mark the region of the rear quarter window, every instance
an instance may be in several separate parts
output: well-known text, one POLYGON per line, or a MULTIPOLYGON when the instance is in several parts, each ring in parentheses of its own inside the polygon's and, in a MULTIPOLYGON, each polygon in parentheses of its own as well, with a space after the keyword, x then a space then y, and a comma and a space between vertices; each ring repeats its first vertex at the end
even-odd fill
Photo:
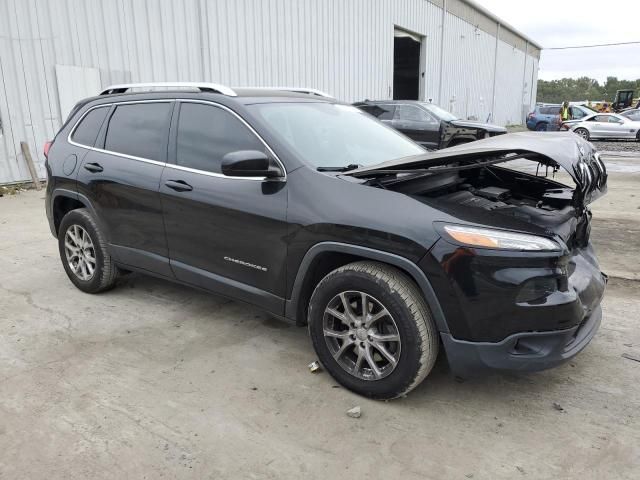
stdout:
POLYGON ((170 120, 174 102, 155 102, 121 105, 117 106, 109 121, 105 141, 104 149, 110 151, 137 157, 159 161, 166 161, 166 147, 170 120))
POLYGON ((106 106, 104 107, 100 107, 90 110, 80 121, 73 131, 71 136, 71 140, 76 143, 87 146, 93 147, 101 127, 108 113, 110 106, 106 106))

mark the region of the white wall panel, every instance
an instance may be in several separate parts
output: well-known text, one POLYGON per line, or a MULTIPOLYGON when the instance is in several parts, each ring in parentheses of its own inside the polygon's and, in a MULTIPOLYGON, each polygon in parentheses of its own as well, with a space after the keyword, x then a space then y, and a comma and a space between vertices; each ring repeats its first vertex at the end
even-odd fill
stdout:
MULTIPOLYGON (((67 107, 61 102, 55 64, 98 69, 102 86, 131 81, 213 81, 235 86, 306 86, 326 91, 345 101, 390 98, 393 85, 393 33, 395 26, 423 36, 424 73, 422 95, 437 101, 441 89, 444 108, 455 94, 454 113, 485 120, 491 112, 494 69, 495 38, 485 27, 477 30, 470 20, 460 19, 468 9, 456 9, 445 14, 443 84, 440 89, 440 49, 442 34, 442 0, 15 0, 0 0, 0 113, 4 125, 0 141, 0 183, 25 180, 30 177, 20 153, 19 141, 28 141, 40 175, 44 176, 42 145, 61 127, 67 107)), ((538 59, 530 55, 525 68, 525 53, 500 40, 496 80, 496 103, 493 115, 496 123, 520 123, 523 103, 535 103, 538 59)))

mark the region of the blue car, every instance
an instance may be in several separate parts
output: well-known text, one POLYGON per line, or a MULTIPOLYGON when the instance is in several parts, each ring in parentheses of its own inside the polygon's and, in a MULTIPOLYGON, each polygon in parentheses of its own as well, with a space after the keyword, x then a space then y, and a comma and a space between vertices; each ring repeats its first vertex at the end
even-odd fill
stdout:
MULTIPOLYGON (((563 128, 564 124, 561 124, 559 115, 561 104, 538 104, 533 112, 529 113, 526 122, 528 129, 539 131, 556 131, 569 128, 567 127, 563 128)), ((569 122, 580 120, 584 117, 597 113, 595 110, 583 104, 569 104, 569 122)))
POLYGON ((550 126, 549 131, 558 124, 559 111, 561 106, 560 104, 537 104, 534 111, 528 114, 526 123, 528 130, 543 131, 547 131, 550 126))

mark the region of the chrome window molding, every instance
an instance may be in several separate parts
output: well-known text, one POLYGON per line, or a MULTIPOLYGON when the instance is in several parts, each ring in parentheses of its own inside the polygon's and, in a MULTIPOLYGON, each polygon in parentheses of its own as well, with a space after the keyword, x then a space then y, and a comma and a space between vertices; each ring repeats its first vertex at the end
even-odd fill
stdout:
POLYGON ((283 163, 271 148, 252 126, 247 123, 243 118, 231 109, 223 105, 211 101, 179 98, 171 99, 143 100, 103 103, 87 109, 77 121, 70 131, 67 137, 68 143, 75 146, 89 150, 112 155, 137 161, 156 165, 165 166, 174 169, 215 177, 237 180, 262 181, 278 181, 285 182, 287 178, 287 172, 283 163), (262 177, 245 177, 229 176, 219 173, 196 169, 191 168, 171 163, 154 160, 103 149, 78 143, 72 140, 72 136, 80 123, 89 112, 95 109, 103 107, 108 108, 114 105, 121 105, 147 103, 174 103, 172 102, 208 104, 216 108, 220 108, 232 114, 255 135, 262 144, 266 147, 268 151, 277 163, 283 174, 281 177, 272 178, 262 177))

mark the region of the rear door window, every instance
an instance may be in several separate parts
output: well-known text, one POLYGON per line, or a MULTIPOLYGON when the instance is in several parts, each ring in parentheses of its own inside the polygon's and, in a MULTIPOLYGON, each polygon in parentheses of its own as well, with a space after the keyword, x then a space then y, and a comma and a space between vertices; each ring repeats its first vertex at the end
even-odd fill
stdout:
POLYGON ((571 109, 571 118, 575 119, 579 119, 585 117, 587 114, 579 108, 574 107, 572 108, 571 109))
POLYGON ((75 128, 72 134, 71 139, 72 141, 85 146, 93 147, 99 133, 101 127, 109 111, 110 106, 103 107, 99 107, 91 110, 86 114, 75 128))
POLYGON ((223 157, 228 153, 241 150, 256 150, 266 152, 266 147, 236 116, 221 108, 211 105, 185 102, 181 104, 178 122, 176 149, 176 164, 182 166, 208 172, 221 173, 221 165, 223 157))
POLYGON ((427 123, 435 123, 435 120, 423 109, 413 105, 399 105, 396 110, 396 119, 407 121, 427 123))
POLYGON ((149 103, 126 104, 117 106, 109 121, 105 141, 104 149, 110 151, 141 158, 164 162, 166 158, 166 149, 169 125, 173 106, 173 102, 153 102, 149 103))
POLYGON ((380 120, 392 120, 396 109, 396 105, 374 105, 369 113, 371 113, 375 116, 380 120))

